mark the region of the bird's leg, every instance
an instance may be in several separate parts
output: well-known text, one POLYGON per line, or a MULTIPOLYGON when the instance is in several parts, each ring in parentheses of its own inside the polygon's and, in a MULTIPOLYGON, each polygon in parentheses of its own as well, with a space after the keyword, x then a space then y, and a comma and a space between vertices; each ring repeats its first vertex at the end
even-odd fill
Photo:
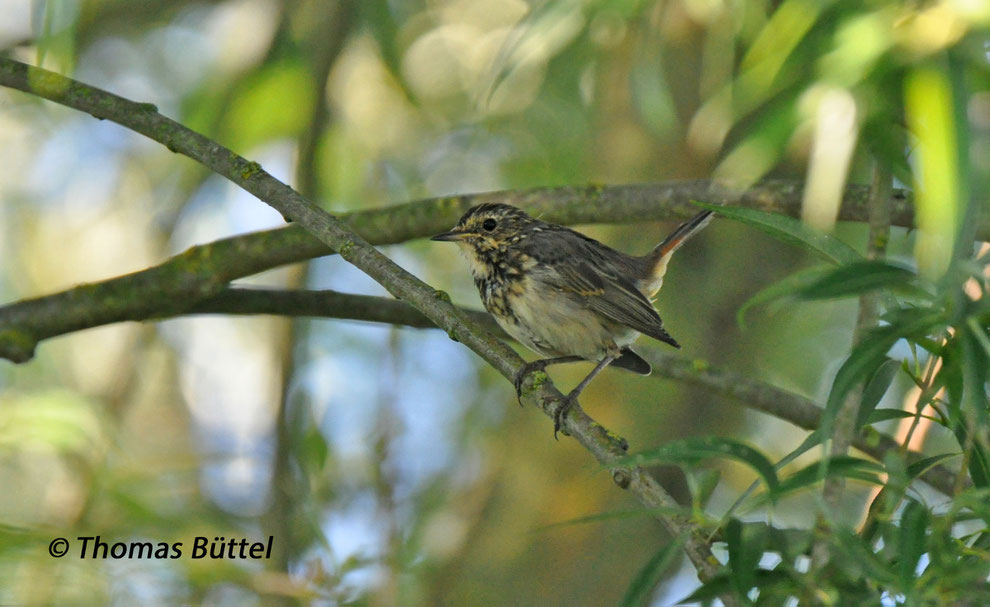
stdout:
POLYGON ((514 376, 514 385, 517 395, 518 403, 522 406, 521 399, 522 385, 526 376, 535 371, 542 371, 548 366, 562 363, 583 361, 584 359, 578 356, 564 356, 562 357, 550 358, 529 362, 519 369, 514 376))
POLYGON ((576 401, 578 396, 593 379, 606 367, 621 354, 617 352, 608 355, 599 362, 596 366, 565 398, 561 404, 554 412, 553 416, 554 422, 554 437, 557 438, 557 433, 561 429, 563 421, 569 411, 576 401))

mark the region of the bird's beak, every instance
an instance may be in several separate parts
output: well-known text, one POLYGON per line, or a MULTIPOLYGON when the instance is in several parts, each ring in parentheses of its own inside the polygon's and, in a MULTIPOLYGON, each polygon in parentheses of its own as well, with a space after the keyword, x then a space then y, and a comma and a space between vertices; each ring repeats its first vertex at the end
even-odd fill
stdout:
POLYGON ((458 241, 463 239, 468 233, 451 230, 431 237, 431 240, 436 241, 458 241))

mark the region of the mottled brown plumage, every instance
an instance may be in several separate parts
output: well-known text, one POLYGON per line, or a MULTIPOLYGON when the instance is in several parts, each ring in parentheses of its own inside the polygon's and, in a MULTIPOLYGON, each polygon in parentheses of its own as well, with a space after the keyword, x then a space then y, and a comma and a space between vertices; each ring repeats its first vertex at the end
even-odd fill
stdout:
POLYGON ((433 240, 458 242, 469 263, 484 306, 507 333, 529 348, 548 358, 528 363, 517 373, 515 384, 519 395, 525 375, 553 364, 589 359, 599 364, 568 396, 555 413, 555 434, 565 414, 581 391, 609 363, 645 375, 652 367, 628 346, 642 333, 676 347, 680 346, 668 333, 650 300, 660 289, 671 253, 709 222, 712 212, 704 211, 682 225, 646 256, 630 256, 565 227, 535 219, 516 207, 503 204, 482 204, 468 210, 451 231, 434 236, 433 240))

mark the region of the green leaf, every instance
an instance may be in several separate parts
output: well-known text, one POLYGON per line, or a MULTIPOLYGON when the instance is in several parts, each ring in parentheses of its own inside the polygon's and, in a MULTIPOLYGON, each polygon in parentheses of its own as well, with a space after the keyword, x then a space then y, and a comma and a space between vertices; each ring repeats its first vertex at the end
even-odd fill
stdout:
POLYGON ((755 448, 733 439, 717 437, 692 437, 672 442, 655 449, 628 456, 619 460, 618 465, 649 465, 665 463, 690 463, 709 458, 731 458, 746 464, 757 472, 772 492, 778 486, 778 479, 772 463, 755 448))
MULTIPOLYGON (((907 411, 900 409, 883 408, 874 410, 869 412, 867 420, 859 426, 874 424, 895 419, 913 418, 915 415, 907 411)), ((931 419, 933 419, 929 416, 922 416, 931 419)))
POLYGON ((923 505, 913 499, 909 499, 902 513, 900 523, 900 536, 898 560, 899 570, 902 586, 905 590, 914 586, 915 574, 919 559, 925 551, 926 541, 926 531, 928 524, 928 511, 923 505))
POLYGON ((990 339, 987 335, 987 330, 980 326, 979 321, 976 317, 969 316, 966 320, 966 324, 974 339, 981 348, 985 356, 990 357, 990 339))
POLYGON ((944 321, 941 313, 922 309, 918 310, 910 309, 893 316, 891 325, 875 328, 868 332, 839 369, 834 380, 820 427, 826 435, 830 435, 835 418, 845 399, 854 386, 867 377, 875 374, 885 359, 888 351, 899 339, 925 333, 931 332, 944 321))
POLYGON ((859 415, 856 426, 858 428, 866 424, 882 398, 889 388, 901 365, 901 361, 888 358, 875 372, 864 389, 860 404, 859 415))
MULTIPOLYGON (((883 484, 879 475, 884 472, 884 467, 876 462, 851 456, 836 456, 827 459, 827 475, 849 478, 879 485, 883 484)), ((815 484, 822 480, 820 473, 822 462, 815 462, 799 470, 788 477, 782 480, 778 488, 777 498, 815 484)))
POLYGON ((298 58, 292 57, 270 63, 244 79, 223 118, 225 142, 235 149, 248 149, 270 139, 296 135, 309 126, 313 107, 313 78, 305 66, 298 58), (290 106, 293 111, 286 111, 290 106))
MULTIPOLYGON (((677 605, 692 604, 708 601, 733 592, 733 583, 729 574, 720 573, 704 584, 689 595, 676 602, 677 605)), ((788 573, 779 569, 770 570, 758 569, 755 573, 755 583, 761 590, 786 583, 790 583, 791 579, 788 573)))
POLYGON ((834 237, 814 229, 795 219, 784 215, 746 208, 705 203, 697 201, 692 201, 696 206, 714 211, 723 216, 757 228, 784 242, 795 245, 818 255, 828 261, 838 264, 848 264, 863 261, 863 257, 853 248, 834 237))
POLYGON ((695 508, 700 510, 705 507, 719 483, 721 476, 720 471, 713 469, 703 469, 699 470, 686 470, 685 475, 692 497, 692 502, 695 508))
POLYGON ((832 558, 834 562, 845 563, 845 567, 859 570, 863 576, 867 576, 872 583, 890 586, 897 586, 900 578, 893 569, 892 564, 881 558, 875 553, 871 542, 865 540, 850 530, 835 528, 830 536, 835 542, 832 551, 832 558))
POLYGON ((322 472, 326 464, 329 451, 327 442, 321 431, 314 425, 309 425, 301 439, 299 447, 300 453, 300 459, 306 469, 316 473, 322 472))
POLYGON ((825 299, 849 296, 857 296, 870 291, 885 288, 908 290, 913 294, 921 293, 928 297, 927 293, 912 283, 918 278, 913 271, 893 264, 874 260, 866 260, 841 265, 822 277, 817 281, 807 285, 797 294, 804 299, 825 299))
POLYGON ((990 487, 990 459, 982 439, 984 429, 990 426, 988 419, 986 390, 988 358, 983 355, 981 346, 977 343, 970 327, 963 323, 963 327, 945 344, 942 369, 938 377, 944 379, 949 398, 949 418, 950 426, 961 448, 968 453, 969 476, 977 487, 990 487))
POLYGON ((933 467, 947 459, 961 456, 961 453, 944 453, 937 455, 928 457, 913 463, 907 466, 907 477, 911 480, 919 477, 933 467))
POLYGON ((741 596, 746 596, 755 584, 758 567, 768 540, 766 525, 747 525, 732 517, 726 528, 726 538, 729 560, 730 574, 737 593, 741 596))
POLYGON ((662 579, 664 574, 675 564, 680 560, 682 547, 685 540, 683 535, 671 541, 657 552, 643 567, 634 578, 628 587, 620 603, 620 607, 630 607, 647 605, 653 591, 662 579))
POLYGON ((817 266, 801 270, 775 282, 755 294, 741 306, 737 313, 737 323, 741 328, 745 328, 745 314, 752 308, 758 305, 762 305, 775 300, 790 296, 795 296, 809 286, 819 280, 831 270, 831 266, 817 266))

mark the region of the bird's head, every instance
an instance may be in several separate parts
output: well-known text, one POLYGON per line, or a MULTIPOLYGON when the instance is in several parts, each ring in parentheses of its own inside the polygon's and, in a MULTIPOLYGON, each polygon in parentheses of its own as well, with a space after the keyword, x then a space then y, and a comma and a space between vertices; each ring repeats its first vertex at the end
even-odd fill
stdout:
POLYGON ((518 208, 504 204, 486 203, 471 208, 461 218, 452 230, 433 236, 431 240, 456 242, 477 257, 488 257, 502 251, 526 237, 528 231, 540 223, 518 208))

